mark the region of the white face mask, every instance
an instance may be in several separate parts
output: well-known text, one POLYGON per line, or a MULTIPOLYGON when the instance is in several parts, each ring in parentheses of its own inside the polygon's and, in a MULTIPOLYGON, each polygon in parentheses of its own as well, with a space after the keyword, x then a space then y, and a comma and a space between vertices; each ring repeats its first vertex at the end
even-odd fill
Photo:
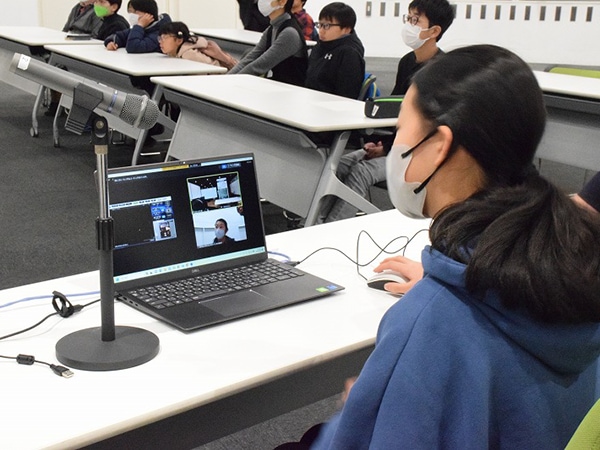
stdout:
POLYGON ((261 14, 262 14, 266 17, 267 17, 273 12, 278 9, 280 9, 284 7, 282 6, 277 6, 273 7, 271 4, 273 0, 258 0, 257 6, 261 14))
POLYGON ((429 28, 425 29, 420 28, 418 25, 413 25, 407 21, 404 25, 401 31, 401 35, 404 43, 409 47, 414 50, 419 48, 430 38, 422 39, 419 37, 421 32, 429 30, 429 28))
POLYGON ((215 231, 215 235, 217 239, 222 239, 225 235, 225 229, 221 228, 216 228, 215 231))
POLYGON ((423 183, 417 182, 406 182, 406 171, 412 159, 413 152, 409 153, 406 157, 402 157, 402 154, 412 149, 406 145, 394 145, 386 158, 386 181, 388 188, 388 194, 393 205, 404 215, 411 218, 424 218, 423 209, 426 196, 426 189, 424 188, 416 194, 413 192, 423 183))
POLYGON ((132 27, 138 24, 138 21, 139 17, 137 13, 128 13, 128 20, 130 24, 132 27))

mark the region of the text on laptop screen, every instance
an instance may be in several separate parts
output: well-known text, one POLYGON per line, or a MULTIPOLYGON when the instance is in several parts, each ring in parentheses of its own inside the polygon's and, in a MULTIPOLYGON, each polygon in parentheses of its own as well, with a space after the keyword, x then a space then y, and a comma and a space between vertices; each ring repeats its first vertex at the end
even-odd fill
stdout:
POLYGON ((146 277, 153 278, 164 273, 198 271, 234 258, 266 254, 263 226, 254 163, 252 154, 211 160, 168 163, 110 170, 108 177, 109 199, 109 212, 114 221, 115 246, 114 251, 114 280, 118 283, 146 277))

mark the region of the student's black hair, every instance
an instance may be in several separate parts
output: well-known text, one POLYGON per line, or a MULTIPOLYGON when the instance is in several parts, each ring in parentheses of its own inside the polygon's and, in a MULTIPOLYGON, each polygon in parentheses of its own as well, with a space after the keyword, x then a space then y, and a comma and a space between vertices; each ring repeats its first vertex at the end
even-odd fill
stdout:
POLYGON ((333 2, 323 7, 319 14, 319 20, 324 19, 339 23, 342 28, 349 28, 353 31, 356 24, 357 18, 354 9, 350 6, 342 2, 333 2))
POLYGON ((285 6, 284 5, 284 10, 285 12, 293 15, 291 12, 293 5, 294 0, 287 0, 285 6))
POLYGON ((454 19, 455 13, 454 8, 449 4, 448 0, 414 0, 408 5, 408 10, 415 9, 420 14, 424 14, 429 20, 429 26, 431 27, 436 25, 441 27, 441 33, 437 36, 436 41, 440 40, 442 36, 452 23, 454 19))
POLYGON ((144 12, 153 15, 155 22, 159 17, 158 10, 158 6, 155 0, 132 0, 128 3, 134 10, 144 12))
POLYGON ((172 35, 183 39, 183 42, 188 42, 195 43, 197 40, 197 36, 191 33, 189 29, 185 23, 178 21, 174 21, 172 22, 164 23, 159 30, 159 35, 172 35))
POLYGON ((416 88, 415 108, 434 126, 447 125, 453 132, 453 147, 462 146, 484 171, 485 187, 466 200, 442 210, 434 219, 430 231, 432 247, 467 265, 466 284, 469 291, 482 297, 491 291, 498 293, 505 307, 523 309, 538 320, 557 323, 600 322, 600 220, 581 208, 534 170, 532 162, 545 127, 546 113, 541 91, 531 70, 525 62, 508 50, 488 44, 461 48, 435 58, 414 76, 413 84, 416 88))
POLYGON ((122 0, 107 0, 111 5, 116 4, 117 6, 117 11, 116 9, 115 13, 118 12, 122 5, 122 0))

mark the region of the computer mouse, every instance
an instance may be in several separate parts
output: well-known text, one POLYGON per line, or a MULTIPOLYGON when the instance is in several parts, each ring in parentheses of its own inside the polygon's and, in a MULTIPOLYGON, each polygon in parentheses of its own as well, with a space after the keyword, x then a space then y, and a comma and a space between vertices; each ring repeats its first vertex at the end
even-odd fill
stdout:
POLYGON ((367 280, 367 285, 371 288, 380 290, 384 290, 384 285, 389 282, 406 283, 408 280, 399 273, 394 271, 388 270, 383 271, 375 274, 367 280))

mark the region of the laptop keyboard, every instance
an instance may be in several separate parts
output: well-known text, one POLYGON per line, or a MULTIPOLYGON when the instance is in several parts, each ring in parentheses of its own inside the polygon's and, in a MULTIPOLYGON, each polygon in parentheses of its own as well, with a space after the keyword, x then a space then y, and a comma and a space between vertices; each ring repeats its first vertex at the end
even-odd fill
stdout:
POLYGON ((303 276, 303 272, 292 267, 272 261, 266 261, 246 266, 174 281, 130 291, 126 294, 157 309, 162 309, 192 302, 202 301, 216 296, 288 279, 303 276))

